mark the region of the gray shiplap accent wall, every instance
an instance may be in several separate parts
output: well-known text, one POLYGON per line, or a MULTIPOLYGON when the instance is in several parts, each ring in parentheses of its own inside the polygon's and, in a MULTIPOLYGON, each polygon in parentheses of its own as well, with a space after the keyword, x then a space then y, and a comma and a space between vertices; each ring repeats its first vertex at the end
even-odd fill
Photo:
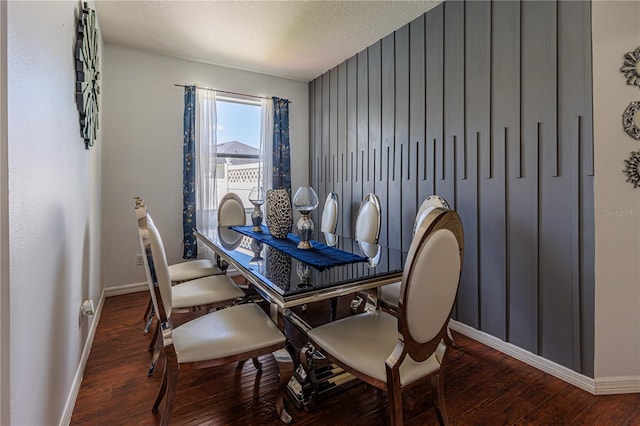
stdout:
POLYGON ((409 247, 415 213, 422 200, 434 192, 444 197, 460 213, 465 229, 465 259, 461 284, 454 314, 457 320, 586 375, 593 376, 594 282, 593 164, 591 70, 591 6, 589 2, 445 2, 309 83, 310 102, 311 180, 322 202, 330 190, 339 193, 341 212, 337 232, 352 236, 357 212, 362 196, 372 191, 381 198, 383 209, 381 244, 405 248, 409 247))

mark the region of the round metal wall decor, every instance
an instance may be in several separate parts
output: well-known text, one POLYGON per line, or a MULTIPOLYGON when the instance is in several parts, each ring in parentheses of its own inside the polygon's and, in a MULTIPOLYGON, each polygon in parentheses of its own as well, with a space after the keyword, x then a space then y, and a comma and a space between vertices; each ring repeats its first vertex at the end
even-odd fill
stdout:
POLYGON ((80 125, 80 133, 85 143, 85 148, 89 149, 94 144, 98 127, 98 117, 99 113, 98 98, 100 93, 99 80, 100 79, 98 49, 98 37, 96 23, 95 11, 91 9, 84 3, 80 15, 77 20, 75 54, 76 88, 76 101, 79 113, 80 125))
POLYGON ((634 52, 629 52, 624 55, 624 61, 623 66, 619 69, 625 76, 628 85, 640 86, 640 46, 633 51, 634 52))
POLYGON ((623 113, 622 118, 623 127, 626 133, 630 136, 637 140, 640 140, 640 101, 636 101, 630 103, 627 107, 623 113))
POLYGON ((640 187, 640 152, 631 152, 630 156, 625 162, 625 167, 624 172, 627 176, 626 181, 631 183, 636 188, 640 187))

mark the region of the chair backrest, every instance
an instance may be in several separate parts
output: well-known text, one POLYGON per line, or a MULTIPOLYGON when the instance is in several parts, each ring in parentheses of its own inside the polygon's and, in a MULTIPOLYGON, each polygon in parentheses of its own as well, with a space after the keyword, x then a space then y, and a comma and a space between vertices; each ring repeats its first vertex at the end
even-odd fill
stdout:
POLYGON ((431 195, 424 200, 420 207, 418 211, 414 222, 413 233, 415 236, 416 231, 429 212, 435 207, 450 209, 449 205, 445 199, 437 195, 431 195))
POLYGON ((228 193, 224 195, 219 204, 217 213, 218 219, 218 227, 223 226, 246 225, 246 215, 243 202, 237 194, 233 193, 228 193))
POLYGON ((337 224, 338 216, 338 197, 336 193, 330 192, 327 196, 324 207, 321 219, 321 231, 326 233, 335 234, 337 224))
POLYGON ((154 304, 156 303, 153 287, 156 280, 154 275, 152 275, 152 269, 149 264, 149 260, 146 255, 145 247, 143 239, 143 233, 146 232, 147 210, 143 199, 139 197, 134 197, 135 205, 135 211, 138 227, 138 231, 140 247, 143 254, 143 263, 148 284, 154 304))
POLYGON ((379 198, 375 194, 369 193, 364 198, 359 209, 356 221, 356 231, 355 236, 356 240, 377 244, 380 230, 381 220, 381 210, 379 198))
POLYGON ((407 353, 417 362, 423 361, 435 351, 446 330, 458 289, 463 259, 463 228, 458 214, 452 210, 437 207, 430 211, 420 225, 412 241, 404 269, 398 304, 398 328, 403 337, 407 353))
POLYGON ((143 256, 145 269, 156 313, 161 322, 165 322, 170 316, 172 308, 172 290, 171 283, 166 255, 160 234, 151 217, 146 210, 146 206, 142 205, 136 205, 136 211, 141 247, 143 251, 143 256))

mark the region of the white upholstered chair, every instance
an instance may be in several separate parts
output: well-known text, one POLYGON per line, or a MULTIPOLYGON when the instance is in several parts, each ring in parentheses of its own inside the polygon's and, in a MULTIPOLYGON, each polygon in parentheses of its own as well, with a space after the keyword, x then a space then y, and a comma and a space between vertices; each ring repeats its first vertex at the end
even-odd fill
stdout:
POLYGON ((370 243, 377 244, 380 232, 381 218, 381 208, 379 199, 374 193, 368 193, 363 199, 358 212, 356 221, 355 238, 356 240, 370 243))
POLYGON ((243 202, 237 194, 229 192, 223 196, 218 206, 218 226, 221 227, 235 226, 239 225, 241 226, 246 224, 246 214, 243 202))
MULTIPOLYGON (((162 329, 162 347, 165 354, 165 363, 162 382, 152 409, 156 413, 162 401, 166 399, 160 425, 168 425, 174 402, 179 371, 189 368, 206 368, 241 361, 272 353, 278 365, 280 377, 275 404, 276 410, 283 423, 289 423, 291 419, 284 406, 283 397, 287 384, 293 374, 293 362, 285 347, 285 337, 267 314, 257 305, 252 303, 237 305, 209 313, 174 328, 170 320, 171 315, 175 310, 176 290, 185 284, 171 286, 163 244, 157 229, 142 209, 137 209, 140 234, 149 275, 155 279, 150 288, 154 295, 155 310, 162 329)), ((261 363, 253 362, 256 367, 261 368, 261 363)))
MULTIPOLYGON (((237 194, 230 192, 224 195, 220 201, 218 206, 217 217, 218 232, 221 244, 227 249, 232 250, 239 246, 245 237, 242 234, 227 228, 231 226, 242 226, 246 225, 246 214, 243 202, 237 194)), ((228 265, 225 261, 216 256, 218 265, 222 271, 226 272, 228 265)))
MULTIPOLYGON (((169 265, 169 272, 172 283, 176 284, 185 281, 201 278, 208 276, 222 274, 222 270, 215 265, 211 259, 197 259, 181 262, 175 264, 169 265)), ((153 307, 151 299, 150 299, 143 317, 146 324, 143 333, 145 336, 148 332, 154 317, 152 310, 153 307)), ((144 200, 140 197, 133 197, 136 205, 144 206, 144 200)))
POLYGON ((337 237, 335 233, 338 219, 338 195, 331 191, 327 196, 324 206, 321 221, 321 231, 324 235, 327 245, 332 246, 337 245, 337 237))
MULTIPOLYGON (((368 193, 362 200, 356 219, 355 234, 355 238, 363 255, 367 257, 367 264, 372 267, 376 266, 379 262, 381 254, 381 249, 378 244, 381 222, 381 207, 379 197, 372 193, 368 193)), ((359 292, 350 303, 350 308, 353 313, 357 312, 363 301, 367 300, 366 305, 366 309, 373 305, 367 292, 359 292)))
MULTIPOLYGON (((463 233, 461 221, 455 211, 436 208, 429 212, 417 231, 410 247, 403 273, 397 316, 378 310, 347 317, 311 330, 308 334, 312 345, 332 361, 361 380, 388 393, 390 425, 402 425, 402 391, 415 384, 432 380, 434 405, 441 424, 448 424, 444 398, 444 371, 450 346, 446 331, 456 296, 461 272, 463 247, 463 233)), ((313 357, 306 357, 309 352, 301 351, 301 364, 308 369, 313 367, 313 357)))
MULTIPOLYGON (((236 301, 245 297, 244 291, 237 286, 232 279, 225 275, 212 275, 182 282, 174 286, 169 271, 170 267, 166 266, 169 282, 174 288, 172 292, 172 308, 174 313, 183 313, 201 310, 205 311, 226 306, 232 304, 236 301)), ((156 281, 153 274, 153 264, 149 264, 149 258, 144 255, 145 251, 142 236, 143 230, 139 228, 139 238, 143 256, 143 261, 150 292, 151 302, 153 306, 152 313, 157 309, 154 299, 154 293, 153 288, 156 281)), ((148 374, 150 377, 153 373, 159 356, 158 337, 159 328, 157 324, 149 350, 154 352, 148 374)), ((136 204, 135 210, 139 226, 141 216, 145 216, 145 223, 157 230, 144 204, 136 204)), ((166 255, 161 245, 164 260, 166 263, 166 255)))
MULTIPOLYGON (((216 267, 210 259, 196 259, 169 265, 169 271, 171 280, 174 284, 180 282, 212 275, 217 275, 222 273, 220 269, 216 267)), ((144 205, 144 201, 139 197, 135 197, 136 204, 144 205)))
MULTIPOLYGON (((414 236, 417 229, 432 209, 439 208, 449 209, 450 207, 445 199, 437 195, 431 195, 424 200, 419 209, 416 215, 414 223, 413 232, 414 236)), ((400 292, 401 283, 399 282, 390 284, 379 287, 378 292, 378 302, 385 308, 397 309, 398 300, 400 292)))

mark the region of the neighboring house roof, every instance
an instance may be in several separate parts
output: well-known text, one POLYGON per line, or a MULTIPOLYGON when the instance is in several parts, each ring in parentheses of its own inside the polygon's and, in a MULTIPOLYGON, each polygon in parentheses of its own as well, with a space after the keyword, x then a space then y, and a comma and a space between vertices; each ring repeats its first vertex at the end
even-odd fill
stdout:
POLYGON ((217 152, 218 156, 226 154, 245 155, 259 156, 261 151, 257 148, 248 145, 238 141, 229 141, 217 145, 217 152))
POLYGON ((258 161, 254 158, 225 158, 226 155, 254 156, 259 157, 261 153, 259 149, 248 145, 238 141, 229 141, 217 145, 217 152, 216 165, 226 164, 228 159, 231 164, 240 165, 254 163, 258 161))

